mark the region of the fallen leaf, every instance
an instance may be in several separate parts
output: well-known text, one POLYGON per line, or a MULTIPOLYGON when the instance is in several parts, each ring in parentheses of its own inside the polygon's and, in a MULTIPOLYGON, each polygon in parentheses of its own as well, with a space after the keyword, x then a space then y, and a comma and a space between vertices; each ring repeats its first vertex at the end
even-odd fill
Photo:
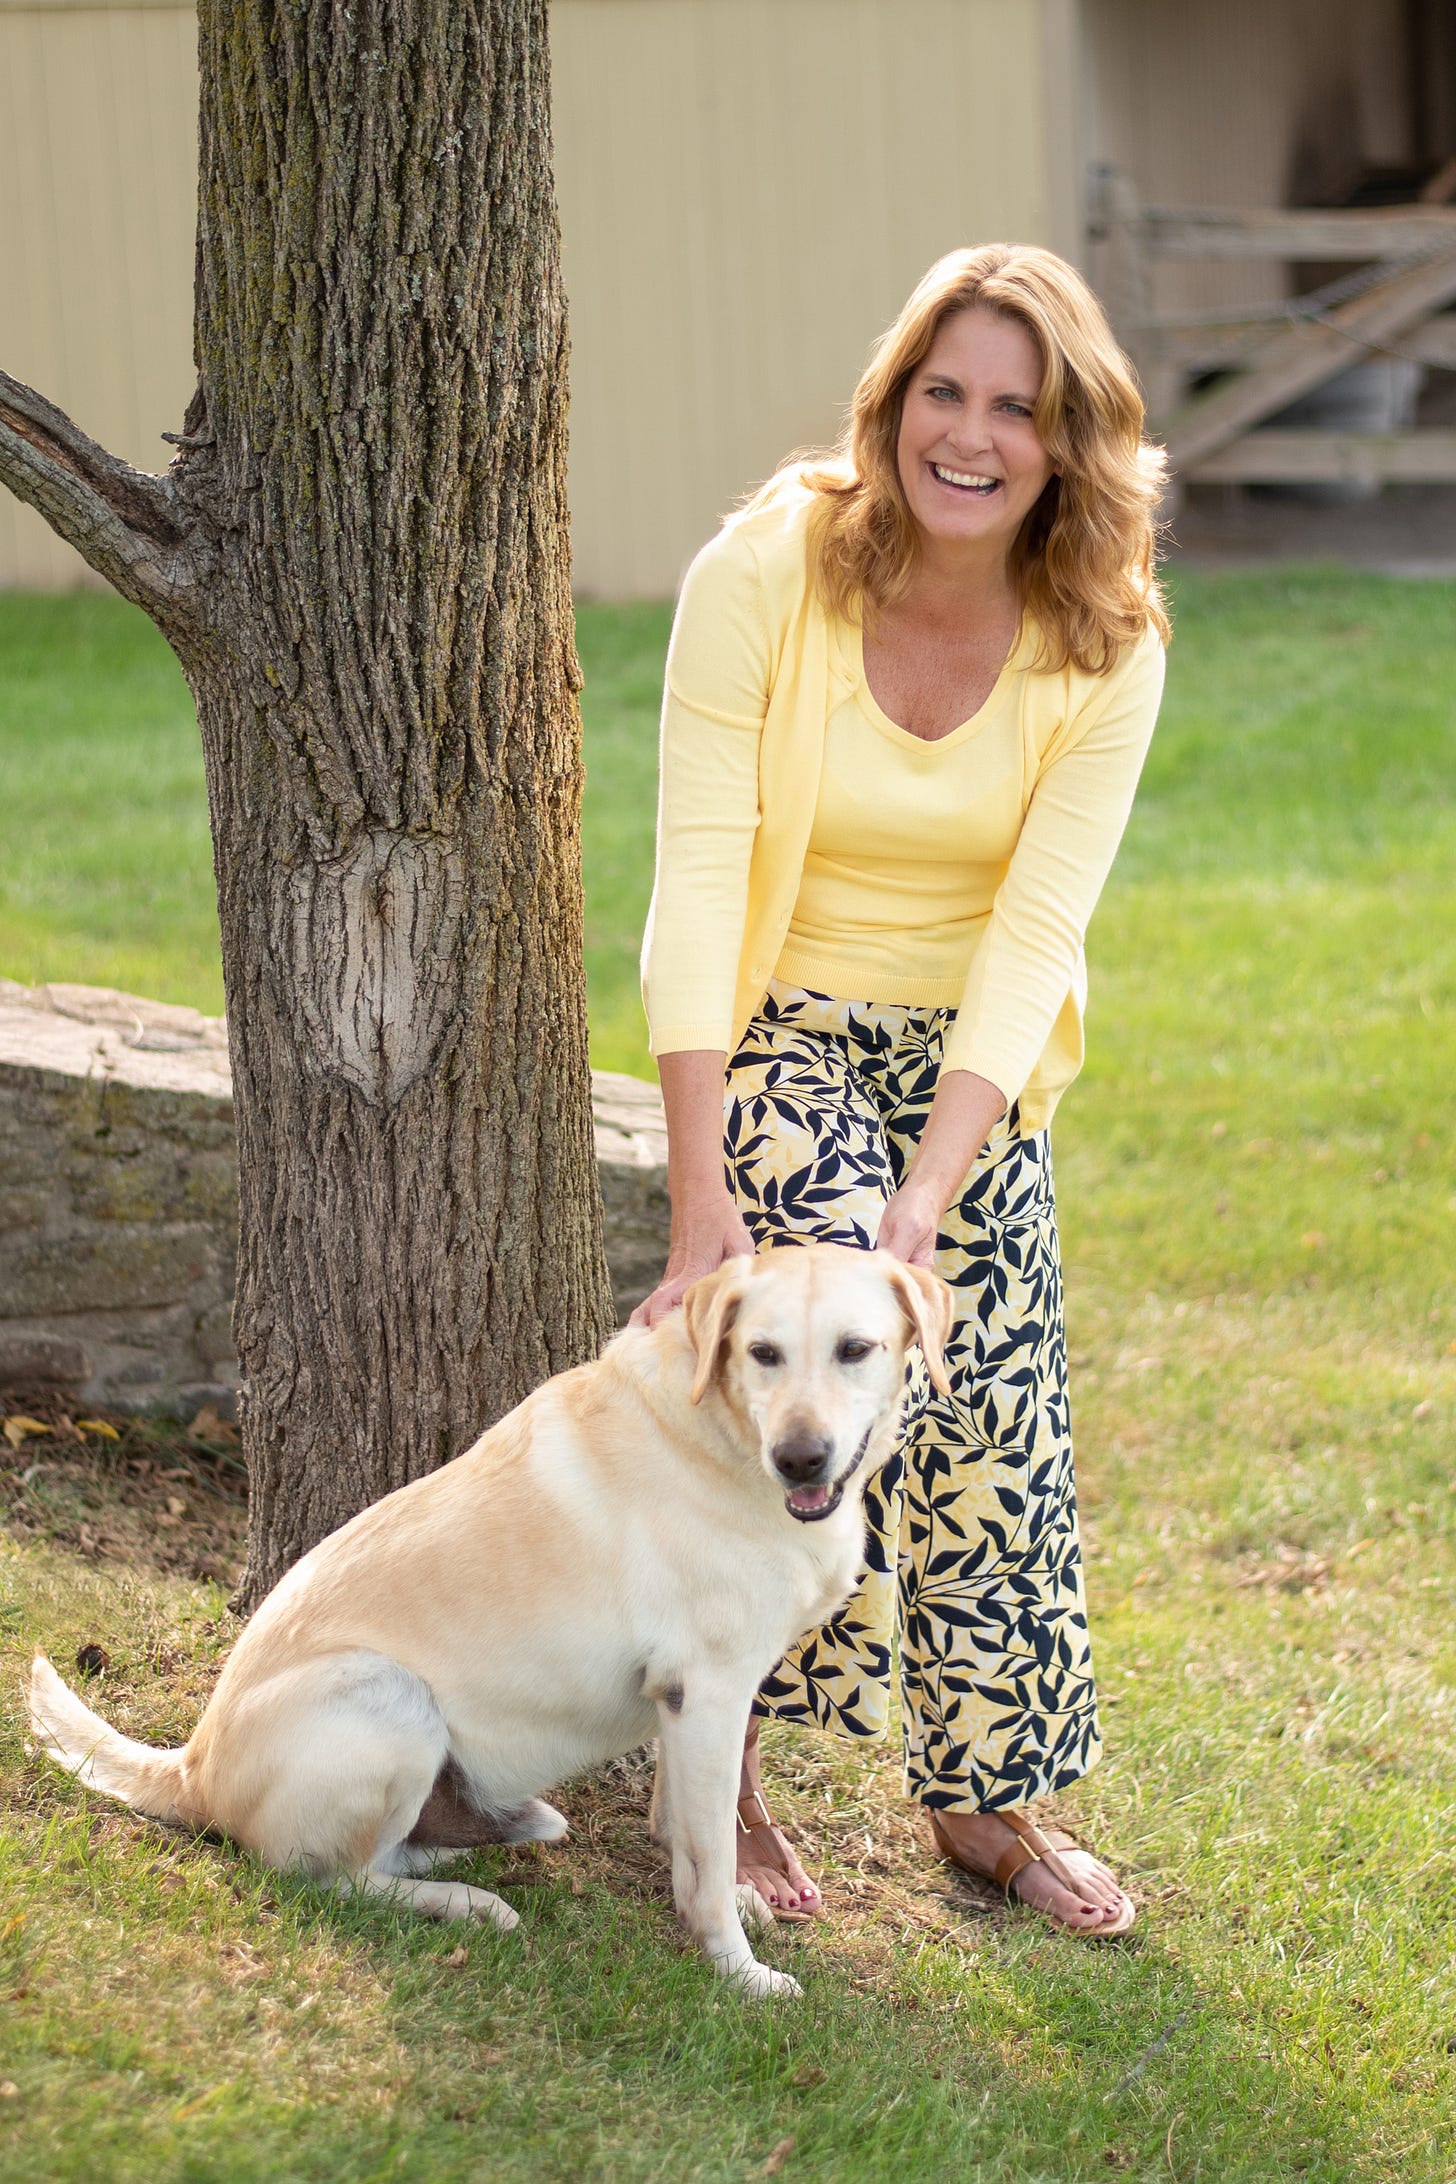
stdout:
POLYGON ((786 2136, 777 2143, 761 2166, 761 2175, 770 2176, 778 2174, 792 2155, 796 2143, 795 2136, 786 2136))
POLYGON ((24 1415, 13 1415, 5 1418, 3 1428, 5 1438, 13 1450, 19 1450, 26 1436, 45 1435, 51 1431, 48 1425, 24 1415))
POLYGON ((169 1496, 167 1502, 167 1508, 170 1515, 179 1518, 187 1514, 187 1504, 184 1499, 174 1496, 169 1496))
POLYGON ((116 1427, 107 1421, 99 1419, 80 1419, 75 1422, 77 1430, 83 1432, 92 1432, 118 1442, 121 1437, 116 1427))
POLYGON ((791 2075, 790 2083, 800 2089, 810 2089, 824 2082, 826 2077, 826 2071, 817 2065, 807 2064, 802 2066, 791 2075))
POLYGON ((92 1641, 78 1648, 75 1658, 75 1665, 80 1672, 86 1675, 100 1674, 111 1666, 110 1657, 101 1646, 92 1641))
POLYGON ((446 1956, 444 1960, 445 1965, 449 1968, 458 1970, 466 1967, 469 1961, 469 1953, 465 1945, 459 1945, 446 1956))
POLYGON ((0 2080, 0 2099, 12 2099, 18 2097, 20 2088, 13 2080, 0 2080))
POLYGON ((207 1441, 227 1446, 235 1445, 239 1439, 238 1430, 233 1424, 221 1418, 214 1404, 208 1403, 203 1405, 193 1417, 187 1429, 189 1434, 207 1441))

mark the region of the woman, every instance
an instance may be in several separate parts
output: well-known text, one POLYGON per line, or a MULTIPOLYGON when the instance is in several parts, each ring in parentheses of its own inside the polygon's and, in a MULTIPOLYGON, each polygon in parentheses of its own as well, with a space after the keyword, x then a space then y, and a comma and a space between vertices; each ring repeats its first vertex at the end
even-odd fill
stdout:
MULTIPOLYGON (((1124 1932, 1134 1907, 1099 1859, 1035 1828, 1023 1808, 1085 1773, 1100 1752, 1077 1536, 1048 1122, 1081 1061, 1085 928, 1119 841, 1157 712, 1168 623, 1152 567, 1161 456, 1141 440, 1143 405, 1098 305, 1076 271, 1047 251, 997 245, 953 253, 932 267, 875 350, 832 458, 787 466, 726 525, 688 572, 671 639, 664 702, 657 880, 644 950, 644 995, 667 1114, 673 1231, 666 1275, 636 1316, 653 1323, 729 1254, 813 1237, 884 1249, 936 1269, 957 1291, 950 1397, 913 1386, 902 1450, 870 1490, 866 1575, 845 1611, 792 1650, 764 1686, 756 1712, 868 1737, 884 1730, 896 1595, 908 1792, 926 1806, 940 1855, 1014 1893, 1072 1933, 1124 1932)), ((822 1901, 761 1795, 755 1720, 750 1726, 739 1805, 740 1871, 783 1916, 816 1915, 822 1901)))

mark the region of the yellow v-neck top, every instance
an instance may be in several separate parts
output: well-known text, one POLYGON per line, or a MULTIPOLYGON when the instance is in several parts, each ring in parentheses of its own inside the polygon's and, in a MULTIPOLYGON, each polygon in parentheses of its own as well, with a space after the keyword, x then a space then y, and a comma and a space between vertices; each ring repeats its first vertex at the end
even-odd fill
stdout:
POLYGON ((790 480, 767 502, 730 519, 694 562, 684 582, 670 642, 661 726, 656 880, 643 951, 643 992, 653 1051, 734 1050, 773 976, 822 964, 858 987, 843 998, 877 999, 861 979, 910 1004, 929 985, 955 997, 941 1067, 979 1073, 1019 1106, 1022 1130, 1041 1129, 1081 1064, 1086 982, 1083 935, 1124 829, 1162 694, 1164 649, 1152 625, 1101 675, 1034 665, 1041 635, 1031 622, 979 713, 938 744, 920 744, 885 718, 865 689, 858 629, 826 615, 809 576, 805 539, 812 492, 790 480))
POLYGON ((829 714, 813 821, 787 938, 774 969, 777 979, 844 999, 938 1008, 957 1008, 984 923, 1018 840, 1022 820, 1019 734, 1007 687, 1035 646, 1023 631, 977 714, 933 742, 916 737, 887 717, 868 688, 860 627, 832 620, 829 641, 849 692, 829 714))

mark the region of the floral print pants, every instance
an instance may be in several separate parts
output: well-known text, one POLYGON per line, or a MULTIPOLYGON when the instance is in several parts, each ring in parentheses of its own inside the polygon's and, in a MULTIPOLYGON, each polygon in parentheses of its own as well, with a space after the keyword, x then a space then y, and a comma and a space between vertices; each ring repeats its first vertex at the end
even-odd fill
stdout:
MULTIPOLYGON (((939 1234, 934 1268, 956 1291, 957 1309, 946 1353, 952 1393, 939 1397, 915 1358, 903 1442, 867 1490, 867 1561, 858 1592, 832 1621, 798 1642, 762 1685, 757 1712, 864 1738, 885 1733, 893 1629, 897 1601, 907 1793, 932 1808, 968 1811, 1020 1806, 1083 1775, 1100 1753, 1075 1506, 1059 1254, 1047 1133, 1019 1135, 1014 1109, 993 1131, 939 1234)), ((725 1150, 730 1187, 759 1246, 818 1240, 872 1248, 883 1208, 910 1163, 935 1090, 949 1011, 836 1000, 774 983, 727 1068, 725 1150)))

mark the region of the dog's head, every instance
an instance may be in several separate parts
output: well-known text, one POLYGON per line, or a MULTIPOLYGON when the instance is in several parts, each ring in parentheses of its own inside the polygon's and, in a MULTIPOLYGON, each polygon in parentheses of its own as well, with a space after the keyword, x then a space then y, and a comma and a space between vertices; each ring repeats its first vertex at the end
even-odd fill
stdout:
POLYGON ((905 1388, 905 1351, 917 1341, 936 1388, 948 1390, 943 1351, 952 1316, 951 1292, 935 1275, 881 1253, 814 1244, 734 1259, 692 1286, 684 1300, 685 1325, 697 1357, 690 1399, 697 1404, 712 1387, 756 1430, 761 1462, 797 1521, 814 1522, 833 1514, 854 1480, 863 1478, 889 1452, 905 1388))

